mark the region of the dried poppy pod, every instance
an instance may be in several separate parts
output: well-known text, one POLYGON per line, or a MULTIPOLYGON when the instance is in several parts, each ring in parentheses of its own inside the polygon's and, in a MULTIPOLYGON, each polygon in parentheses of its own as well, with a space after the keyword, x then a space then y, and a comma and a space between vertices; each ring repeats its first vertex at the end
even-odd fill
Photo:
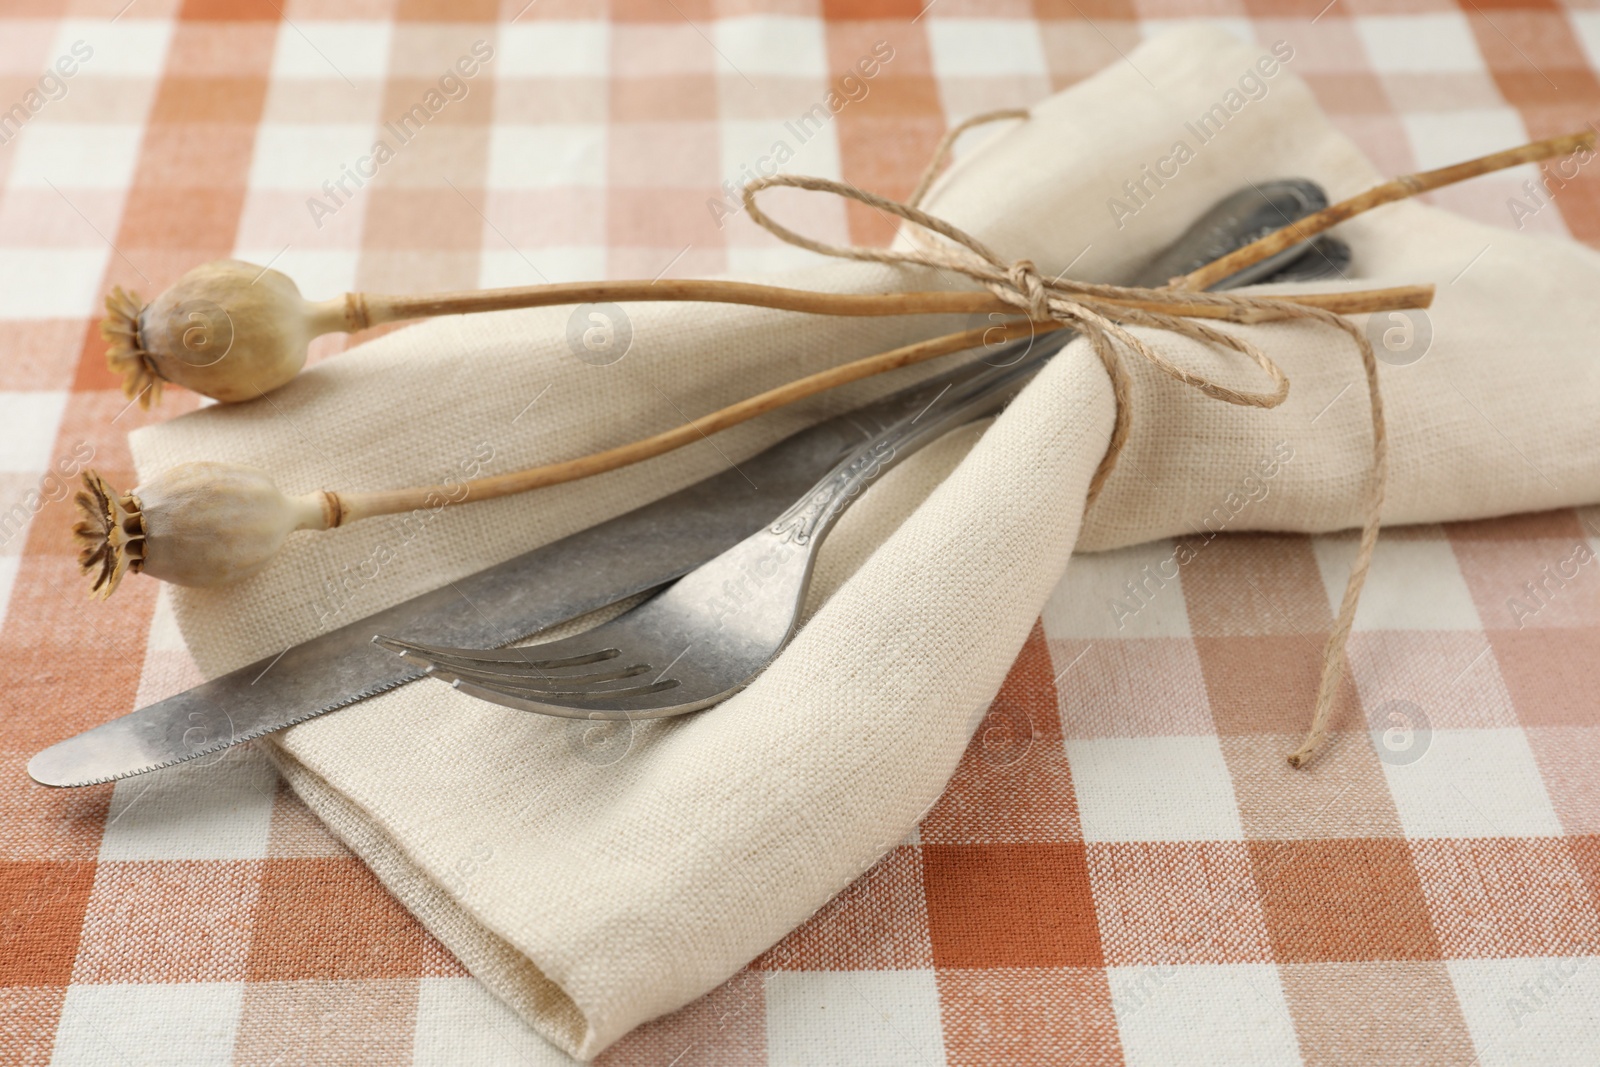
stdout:
POLYGON ((94 469, 83 473, 84 490, 75 497, 81 515, 73 530, 80 546, 79 567, 92 582, 92 595, 103 599, 111 594, 129 570, 186 586, 220 585, 246 578, 265 567, 291 532, 304 529, 319 530, 338 524, 337 498, 319 491, 292 498, 280 492, 267 473, 251 467, 213 462, 180 464, 127 494, 116 493, 94 469))
POLYGON ((168 381, 227 403, 251 399, 291 381, 305 363, 310 340, 319 334, 351 328, 344 299, 313 303, 303 299, 293 281, 280 272, 235 260, 220 260, 193 269, 148 305, 117 287, 107 298, 101 333, 108 342, 107 361, 113 372, 121 376, 124 394, 147 408, 159 401, 162 384, 168 381))

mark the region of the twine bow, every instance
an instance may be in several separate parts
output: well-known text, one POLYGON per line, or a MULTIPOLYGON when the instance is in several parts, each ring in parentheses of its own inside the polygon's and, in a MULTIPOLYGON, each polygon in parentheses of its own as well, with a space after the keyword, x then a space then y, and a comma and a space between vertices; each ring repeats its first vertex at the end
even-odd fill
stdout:
POLYGON ((1028 119, 1025 109, 979 114, 946 133, 908 202, 899 202, 832 179, 781 174, 757 179, 743 189, 743 204, 752 220, 788 244, 836 258, 934 268, 968 276, 1033 323, 1053 329, 1068 325, 1087 338, 1111 379, 1116 405, 1115 423, 1107 452, 1091 481, 1086 506, 1094 502, 1114 468, 1131 428, 1131 378, 1123 362, 1125 352, 1134 353, 1177 381, 1221 402, 1264 409, 1277 407, 1288 397, 1289 379, 1266 353, 1250 342, 1182 314, 1131 307, 1122 301, 1207 307, 1215 319, 1242 323, 1308 318, 1340 329, 1351 337, 1361 355, 1369 392, 1373 431, 1373 458, 1362 536, 1332 633, 1324 650, 1318 691, 1309 734, 1289 759, 1297 767, 1308 761, 1324 740, 1348 638, 1376 542, 1387 475, 1387 446, 1375 356, 1363 332, 1341 315, 1282 298, 1094 284, 1061 277, 1045 278, 1029 259, 1008 262, 975 237, 919 207, 960 134, 977 125, 1009 119, 1028 119), (914 247, 908 250, 827 244, 798 234, 767 216, 755 202, 759 191, 780 186, 830 193, 897 217, 915 226, 901 230, 914 247), (1125 327, 1151 327, 1245 355, 1271 379, 1273 389, 1264 393, 1237 390, 1172 363, 1161 352, 1125 327))

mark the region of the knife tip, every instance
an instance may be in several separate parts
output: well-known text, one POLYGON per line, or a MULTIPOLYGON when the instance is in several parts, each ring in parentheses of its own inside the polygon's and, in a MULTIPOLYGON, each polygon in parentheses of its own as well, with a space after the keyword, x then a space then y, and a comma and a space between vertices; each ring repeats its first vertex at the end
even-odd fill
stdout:
POLYGON ((69 787, 80 783, 67 773, 68 769, 61 760, 56 750, 60 746, 53 746, 34 755, 28 762, 26 769, 30 778, 37 784, 53 788, 69 787))

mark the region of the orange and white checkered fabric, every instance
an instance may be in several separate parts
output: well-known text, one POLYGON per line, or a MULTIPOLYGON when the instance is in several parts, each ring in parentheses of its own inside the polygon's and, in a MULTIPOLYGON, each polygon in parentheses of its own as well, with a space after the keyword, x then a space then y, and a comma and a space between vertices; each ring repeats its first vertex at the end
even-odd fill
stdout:
MULTIPOLYGON (((127 430, 195 403, 176 391, 156 417, 127 406, 103 364, 96 305, 112 284, 154 294, 195 263, 232 254, 287 271, 310 296, 776 268, 797 258, 731 211, 728 190, 775 163, 903 198, 943 130, 976 111, 1028 104, 1108 64, 1174 20, 1203 17, 1263 43, 1285 38, 1325 109, 1388 173, 1439 165, 1600 120, 1600 6, 1523 0, 529 0, 0 0, 0 841, 0 1061, 27 1064, 562 1063, 482 989, 248 751, 92 790, 48 791, 28 782, 23 763, 38 748, 197 681, 155 582, 131 581, 106 605, 85 600, 70 548, 68 481, 89 462, 128 484, 127 430), (833 91, 829 120, 804 122, 833 91)), ((1600 509, 1385 532, 1352 641, 1335 742, 1309 772, 1286 767, 1354 544, 1348 537, 1219 537, 1170 578, 1171 542, 1079 559, 1052 600, 947 792, 914 835, 792 936, 703 1000, 637 1031, 603 1054, 605 1064, 1600 1063, 1600 509)), ((1550 197, 1517 171, 1438 193, 1434 199, 1472 217, 1600 244, 1600 179, 1580 172, 1550 197)), ((868 208, 818 200, 794 204, 806 231, 831 240, 884 241, 891 228, 868 208)))

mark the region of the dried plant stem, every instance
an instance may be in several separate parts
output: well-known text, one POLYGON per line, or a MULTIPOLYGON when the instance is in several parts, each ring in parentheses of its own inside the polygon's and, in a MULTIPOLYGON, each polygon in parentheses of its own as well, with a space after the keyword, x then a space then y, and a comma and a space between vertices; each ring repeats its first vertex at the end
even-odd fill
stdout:
POLYGON ((1485 174, 1526 163, 1536 162, 1595 147, 1596 131, 1592 130, 1554 137, 1435 170, 1397 177, 1306 217, 1172 281, 1171 288, 1200 292, 1229 276, 1369 210, 1485 174))
POLYGON ((629 280, 562 283, 500 289, 403 296, 352 293, 345 298, 355 307, 356 323, 352 328, 430 317, 501 310, 611 302, 700 302, 745 305, 780 310, 854 317, 946 312, 963 313, 1015 310, 994 296, 982 291, 920 291, 873 294, 840 294, 726 280, 671 279, 655 281, 629 280))
MULTIPOLYGON (((901 347, 821 371, 735 403, 662 433, 586 456, 450 486, 435 485, 371 492, 337 492, 336 526, 364 518, 434 507, 441 500, 459 503, 492 499, 592 476, 658 456, 755 417, 844 384, 984 344, 1061 329, 1062 323, 1017 320, 960 332, 901 347)), ((1344 293, 1295 295, 1287 299, 1341 314, 1427 306, 1432 294, 1431 286, 1405 286, 1388 289, 1344 293)), ((1181 304, 1177 314, 1207 315, 1220 309, 1198 303, 1191 308, 1181 304)), ((1249 315, 1251 322, 1273 318, 1269 312, 1249 315)))
MULTIPOLYGON (((1355 315, 1389 310, 1424 309, 1430 306, 1434 295, 1434 285, 1425 283, 1355 291, 1330 293, 1274 294, 1275 299, 1340 315, 1355 315)), ((1285 313, 1266 310, 1236 309, 1217 305, 1174 303, 1155 304, 1112 298, 1097 298, 1100 302, 1144 309, 1154 308, 1184 318, 1211 318, 1246 323, 1273 321, 1289 316, 1285 313)))
POLYGON ((661 455, 758 416, 841 385, 987 343, 997 343, 997 330, 1003 340, 1061 329, 1058 323, 1031 324, 1024 319, 966 331, 912 344, 821 371, 735 403, 673 429, 617 447, 569 460, 448 486, 438 485, 383 491, 338 493, 337 526, 379 515, 395 514, 436 506, 441 499, 453 504, 492 499, 588 477, 661 455))
MULTIPOLYGON (((873 294, 840 294, 733 281, 684 279, 652 282, 632 280, 553 284, 505 289, 409 296, 384 296, 354 293, 316 307, 325 308, 344 300, 351 330, 417 318, 522 308, 614 302, 701 302, 756 306, 770 309, 849 317, 939 313, 1017 313, 1017 307, 986 291, 919 291, 873 294)), ((1420 299, 1413 293, 1427 287, 1406 287, 1365 292, 1297 295, 1295 301, 1343 314, 1426 305, 1392 303, 1388 301, 1420 299), (1369 306, 1355 306, 1356 296, 1374 302, 1369 306)), ((1102 297, 1099 302, 1190 317, 1235 317, 1233 310, 1202 303, 1191 305, 1144 301, 1136 298, 1102 297)))

